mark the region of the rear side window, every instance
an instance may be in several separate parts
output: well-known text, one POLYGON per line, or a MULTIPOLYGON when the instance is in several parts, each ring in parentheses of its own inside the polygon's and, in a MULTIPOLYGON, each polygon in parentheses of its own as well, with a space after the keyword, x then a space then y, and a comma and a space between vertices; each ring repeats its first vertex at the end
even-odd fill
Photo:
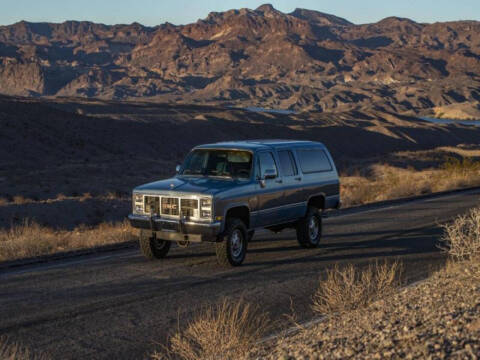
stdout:
POLYGON ((293 176, 298 174, 297 168, 294 160, 292 152, 288 150, 283 150, 278 152, 280 162, 280 166, 283 176, 293 176))
POLYGON ((309 173, 324 172, 332 170, 332 166, 324 150, 318 149, 298 149, 297 153, 302 171, 302 172, 307 174, 309 173))

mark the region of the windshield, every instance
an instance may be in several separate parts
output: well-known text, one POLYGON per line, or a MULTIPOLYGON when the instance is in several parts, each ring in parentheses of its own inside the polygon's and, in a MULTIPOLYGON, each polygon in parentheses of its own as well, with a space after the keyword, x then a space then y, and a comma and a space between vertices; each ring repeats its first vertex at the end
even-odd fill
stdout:
POLYGON ((189 154, 185 160, 181 173, 183 175, 206 176, 211 176, 235 178, 249 179, 251 174, 252 162, 252 155, 249 151, 229 150, 199 149, 189 152, 189 154))

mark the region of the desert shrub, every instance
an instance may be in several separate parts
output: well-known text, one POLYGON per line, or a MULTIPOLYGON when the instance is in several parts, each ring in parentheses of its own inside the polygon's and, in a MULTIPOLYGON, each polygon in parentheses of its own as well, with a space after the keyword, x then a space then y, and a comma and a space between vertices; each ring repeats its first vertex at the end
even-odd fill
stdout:
POLYGON ((446 170, 452 173, 466 173, 471 172, 480 171, 480 161, 476 161, 470 158, 466 157, 460 159, 453 157, 448 157, 442 165, 441 167, 446 170))
POLYGON ((339 312, 344 312, 359 309, 365 307, 375 300, 391 295, 400 284, 402 271, 402 267, 398 262, 388 263, 386 262, 382 264, 377 263, 368 265, 365 269, 358 269, 350 264, 341 269, 337 264, 333 269, 327 270, 326 279, 320 281, 320 285, 313 297, 312 309, 319 314, 325 314, 339 312))
POLYGON ((54 242, 58 242, 52 230, 43 227, 34 221, 29 219, 25 219, 19 224, 12 225, 10 229, 0 231, 0 261, 11 260, 13 259, 34 256, 39 253, 49 253, 54 242))
POLYGON ((90 192, 86 192, 81 195, 79 200, 82 202, 88 200, 92 199, 93 197, 91 193, 90 192))
POLYGON ((33 355, 30 351, 16 344, 9 344, 5 338, 0 338, 0 360, 37 360, 44 359, 45 357, 33 355))
POLYGON ((72 231, 58 230, 43 226, 34 221, 29 219, 25 219, 19 224, 14 225, 10 228, 6 230, 0 230, 0 261, 5 261, 50 254, 58 252, 80 249, 129 241, 136 239, 133 230, 129 225, 127 221, 120 223, 102 223, 95 227, 90 227, 80 226, 72 231))
POLYGON ((431 168, 420 171, 410 168, 405 169, 384 165, 376 165, 372 166, 372 173, 370 177, 358 176, 349 176, 341 178, 341 192, 342 204, 346 207, 379 201, 386 200, 456 189, 480 185, 480 162, 467 158, 458 159, 454 158, 449 158, 438 168, 431 168))
POLYGON ((468 213, 459 216, 451 223, 443 225, 444 233, 442 240, 442 248, 446 250, 451 257, 456 260, 467 260, 478 257, 480 254, 480 208, 470 209, 468 213))
MULTIPOLYGON (((243 300, 235 301, 224 299, 221 303, 202 309, 194 319, 188 324, 184 330, 180 330, 171 337, 167 356, 190 360, 203 359, 207 360, 216 359, 243 359, 249 351, 266 333, 269 327, 268 315, 260 310, 258 306, 251 305, 243 300)), ((151 358, 156 359, 164 358, 165 354, 154 353, 151 358)))
POLYGON ((375 201, 378 193, 376 187, 375 189, 376 184, 372 181, 364 177, 356 176, 354 177, 347 177, 341 178, 341 194, 342 204, 347 207, 375 201))
POLYGON ((126 198, 124 197, 127 196, 125 193, 119 190, 112 190, 114 191, 109 191, 104 195, 104 199, 110 200, 114 200, 126 198))
POLYGON ((17 205, 20 205, 28 203, 29 201, 28 199, 21 195, 16 195, 14 196, 13 197, 13 203, 17 205))
POLYGON ((60 201, 68 199, 68 198, 65 194, 61 193, 59 193, 58 195, 57 193, 56 200, 60 200, 60 201))

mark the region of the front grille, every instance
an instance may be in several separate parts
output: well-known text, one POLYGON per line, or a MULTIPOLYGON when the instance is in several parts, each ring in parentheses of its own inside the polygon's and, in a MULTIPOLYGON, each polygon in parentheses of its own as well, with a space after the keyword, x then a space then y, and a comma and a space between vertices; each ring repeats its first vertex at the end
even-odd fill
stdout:
POLYGON ((165 197, 161 196, 147 195, 144 198, 144 205, 142 212, 146 214, 153 215, 180 217, 180 213, 185 218, 199 218, 199 200, 194 198, 165 197))
POLYGON ((195 213, 198 209, 198 200, 194 199, 181 199, 181 211, 183 216, 188 217, 195 217, 195 213))
POLYGON ((160 214, 160 201, 159 197, 153 196, 145 196, 144 199, 145 199, 144 208, 144 212, 148 214, 160 214))
POLYGON ((177 198, 163 197, 162 196, 161 205, 162 214, 166 215, 177 216, 179 215, 179 199, 177 198))

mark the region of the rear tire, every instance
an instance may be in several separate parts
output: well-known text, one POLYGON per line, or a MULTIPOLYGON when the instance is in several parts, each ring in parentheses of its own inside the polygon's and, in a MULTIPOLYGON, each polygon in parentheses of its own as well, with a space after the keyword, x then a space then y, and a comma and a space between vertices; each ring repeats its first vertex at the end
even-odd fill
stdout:
POLYGON ((146 258, 150 260, 159 259, 166 257, 169 251, 171 246, 171 242, 165 240, 157 239, 156 234, 146 230, 140 230, 139 243, 141 252, 144 256, 146 258))
POLYGON ((217 260, 220 265, 227 266, 240 266, 243 262, 245 258, 247 249, 248 238, 246 226, 244 224, 240 219, 235 218, 227 220, 225 235, 221 242, 217 242, 215 245, 217 260))
POLYGON ((307 248, 316 248, 320 243, 322 232, 322 219, 320 210, 318 208, 310 206, 307 211, 306 216, 299 221, 296 228, 297 238, 298 242, 302 247, 307 248))

